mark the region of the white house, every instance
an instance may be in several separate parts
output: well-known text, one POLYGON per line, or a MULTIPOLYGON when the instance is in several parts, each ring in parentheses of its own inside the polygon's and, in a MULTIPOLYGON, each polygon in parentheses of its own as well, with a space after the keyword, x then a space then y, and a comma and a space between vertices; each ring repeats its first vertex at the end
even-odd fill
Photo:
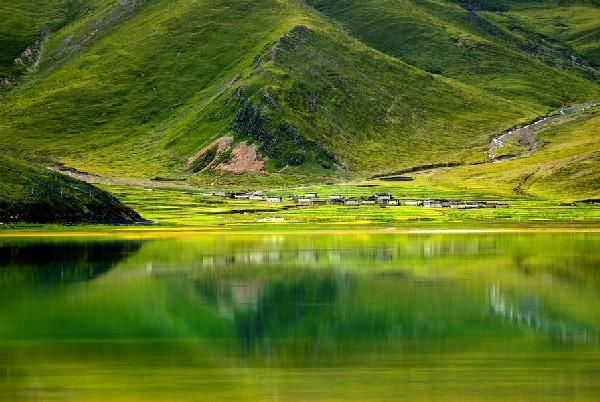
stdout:
POLYGON ((428 200, 423 202, 423 207, 428 208, 443 208, 443 206, 442 202, 433 200, 428 200))

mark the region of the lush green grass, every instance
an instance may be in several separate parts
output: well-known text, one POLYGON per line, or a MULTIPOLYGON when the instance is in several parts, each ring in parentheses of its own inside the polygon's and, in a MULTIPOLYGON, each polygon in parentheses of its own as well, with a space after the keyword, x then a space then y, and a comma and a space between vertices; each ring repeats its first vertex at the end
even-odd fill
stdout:
MULTIPOLYGON (((222 86, 244 70, 268 40, 273 40, 285 32, 289 7, 266 0, 257 2, 239 0, 231 7, 228 2, 153 1, 128 14, 95 39, 81 40, 81 50, 61 62, 43 59, 40 72, 26 84, 9 94, 2 107, 2 138, 10 138, 11 146, 32 151, 45 159, 62 159, 86 170, 98 172, 114 171, 127 175, 149 175, 170 172, 174 164, 183 165, 184 155, 172 152, 167 143, 172 140, 164 132, 182 116, 220 91, 222 86)), ((100 16, 83 21, 93 26, 107 21, 100 16)), ((207 139, 190 136, 194 146, 200 147, 207 139)), ((55 55, 59 44, 52 37, 49 41, 55 55)))
POLYGON ((312 228, 359 229, 389 227, 407 228, 448 227, 466 228, 515 227, 548 227, 548 225, 594 227, 600 223, 600 210, 597 206, 581 204, 569 205, 563 203, 600 197, 598 173, 598 125, 599 110, 591 110, 584 114, 568 118, 541 131, 538 138, 545 143, 543 147, 532 154, 501 162, 478 165, 436 169, 429 172, 411 174, 415 180, 411 182, 384 182, 375 180, 350 183, 339 182, 329 185, 317 185, 297 180, 290 182, 279 176, 260 176, 250 184, 241 177, 230 181, 216 180, 195 191, 157 189, 102 185, 103 189, 113 194, 123 202, 160 226, 196 226, 215 229, 288 230, 312 228), (390 192, 400 199, 418 199, 443 198, 461 200, 482 200, 506 202, 511 208, 503 209, 452 210, 401 206, 382 209, 377 206, 349 207, 342 206, 296 207, 290 201, 280 204, 212 197, 205 194, 225 188, 264 190, 267 194, 288 196, 316 190, 322 198, 337 193, 355 197, 367 196, 377 192, 390 192))
MULTIPOLYGON (((544 63, 527 50, 527 40, 514 34, 511 30, 500 27, 485 19, 485 15, 474 14, 446 1, 419 2, 408 0, 369 0, 365 1, 347 0, 338 1, 320 0, 310 0, 312 4, 319 10, 339 21, 353 34, 375 48, 427 71, 443 75, 486 90, 492 93, 528 106, 540 112, 546 107, 554 107, 577 100, 593 99, 598 93, 598 86, 581 77, 581 73, 572 69, 560 70, 544 63)), ((549 14, 552 10, 545 9, 537 12, 549 14)), ((583 9, 577 15, 586 13, 583 9)))
POLYGON ((383 209, 378 206, 351 207, 347 206, 331 206, 297 207, 290 200, 278 205, 259 201, 235 200, 206 195, 208 191, 147 190, 136 188, 103 185, 104 189, 116 195, 120 200, 160 226, 196 226, 205 228, 230 230, 241 229, 246 230, 363 229, 373 229, 385 227, 408 228, 446 227, 455 228, 526 227, 570 226, 579 227, 592 227, 600 224, 600 209, 582 204, 572 205, 562 205, 556 201, 536 199, 527 199, 514 195, 503 196, 484 191, 466 193, 461 189, 434 185, 420 177, 413 183, 388 183, 375 181, 345 185, 311 186, 293 189, 289 188, 271 189, 269 193, 275 195, 302 194, 309 191, 317 191, 321 197, 339 193, 349 196, 366 196, 378 192, 391 192, 402 200, 413 199, 446 198, 460 200, 482 200, 506 202, 511 206, 507 209, 482 209, 470 210, 432 209, 408 206, 390 207, 383 209))
POLYGON ((600 28, 597 22, 600 18, 600 7, 575 5, 570 7, 559 7, 551 10, 535 8, 517 10, 504 13, 493 13, 488 16, 510 29, 524 29, 542 36, 548 40, 566 45, 571 51, 596 66, 600 66, 600 28))
MULTIPOLYGON (((281 210, 281 206, 225 201, 177 191, 106 187, 129 205, 162 224, 195 225, 247 224, 268 227, 272 221, 358 225, 432 222, 436 224, 536 221, 543 220, 597 222, 597 209, 580 205, 556 208, 559 202, 599 197, 597 111, 542 132, 546 147, 530 156, 494 164, 468 164, 486 161, 485 152, 493 135, 569 103, 600 99, 600 87, 589 71, 570 62, 570 53, 594 62, 598 8, 595 2, 497 2, 503 13, 484 1, 484 11, 470 12, 449 1, 357 1, 229 0, 118 2, 114 0, 46 1, 35 7, 21 2, 0 5, 0 73, 19 84, 4 93, 0 105, 0 150, 44 164, 59 162, 86 172, 123 177, 165 177, 213 189, 253 187, 286 194, 313 185, 322 193, 340 192, 361 195, 386 188, 405 198, 507 199, 514 207, 508 210, 449 211, 414 208, 318 208, 281 210), (195 172, 188 158, 223 136, 256 145, 260 156, 267 159, 266 172, 238 175, 215 172, 195 172), (368 182, 378 187, 361 187, 355 183, 377 174, 390 173, 415 166, 450 162, 468 165, 413 175, 417 180, 409 183, 368 182), (35 68, 17 68, 13 60, 32 43, 42 51, 35 68)), ((8 190, 12 202, 29 201, 26 185, 8 190)), ((5 168, 0 185, 8 189, 14 178, 5 168)), ((218 155, 213 144, 213 158, 231 159, 231 150, 218 155)))
POLYGON ((99 222, 108 223, 130 222, 140 218, 135 212, 119 203, 114 197, 90 185, 33 165, 0 155, 0 219, 0 223, 16 222, 63 223, 99 222))
MULTIPOLYGON (((600 97, 598 85, 574 70, 555 69, 528 55, 496 31, 489 32, 460 7, 444 2, 338 2, 312 1, 326 16, 296 0, 173 1, 155 0, 142 4, 97 0, 82 3, 67 23, 57 25, 47 39, 38 72, 28 74, 26 82, 9 92, 0 106, 0 137, 5 147, 42 162, 57 161, 93 173, 143 177, 163 176, 192 177, 187 159, 220 136, 233 135, 237 141, 256 142, 270 172, 297 181, 336 181, 348 176, 364 177, 421 164, 480 160, 490 135, 567 102, 600 97), (347 32, 327 16, 340 20, 348 28, 347 32)), ((203 174, 192 180, 207 183, 220 176, 203 174)), ((248 181, 265 181, 259 176, 249 176, 248 181)))
POLYGON ((247 85, 240 84, 254 102, 267 111, 267 119, 279 121, 283 119, 310 140, 322 145, 341 160, 350 171, 356 173, 380 173, 399 168, 427 163, 432 160, 441 161, 463 160, 473 155, 473 148, 487 143, 489 135, 523 116, 524 110, 516 104, 442 77, 436 77, 371 49, 342 33, 317 27, 297 26, 278 43, 273 60, 265 64, 247 85))
MULTIPOLYGON (((60 23, 63 18, 60 6, 63 0, 46 0, 33 2, 26 0, 15 0, 0 5, 0 81, 4 78, 13 82, 21 72, 19 68, 14 61, 21 53, 37 39, 41 38, 48 29, 60 23)), ((4 89, 0 84, 0 90, 4 89)))
MULTIPOLYGON (((528 9, 544 9, 568 6, 576 5, 591 6, 600 6, 600 2, 596 0, 519 0, 482 0, 471 3, 479 4, 483 10, 498 11, 509 11, 528 9)), ((461 0, 453 0, 454 3, 461 3, 461 0)))
POLYGON ((533 154, 506 161, 490 164, 460 167, 423 174, 422 180, 437 184, 450 185, 467 193, 479 192, 495 193, 502 196, 520 196, 569 201, 600 198, 600 111, 596 109, 584 115, 562 123, 545 128, 539 135, 539 139, 545 145, 533 154))
POLYGON ((231 182, 227 185, 215 181, 205 190, 194 192, 105 187, 126 203, 157 223, 167 225, 235 226, 246 225, 256 228, 292 228, 323 223, 324 227, 421 226, 435 225, 452 226, 529 225, 566 224, 599 225, 600 211, 596 206, 581 204, 572 205, 564 204, 579 200, 600 198, 599 155, 599 125, 600 111, 592 109, 584 114, 566 118, 546 127, 537 135, 543 146, 533 154, 499 162, 439 169, 410 175, 416 180, 409 182, 392 182, 370 181, 350 184, 314 185, 300 182, 284 183, 272 176, 265 182, 258 181, 252 187, 247 183, 231 182), (411 199, 445 198, 463 200, 497 200, 511 204, 509 209, 482 209, 472 210, 426 209, 418 207, 342 207, 326 206, 286 209, 293 203, 279 205, 260 202, 230 200, 202 195, 224 187, 264 190, 272 194, 288 196, 316 190, 322 198, 335 193, 358 197, 380 192, 391 192, 398 198, 411 199))
POLYGON ((11 0, 0 5, 0 80, 6 79, 3 86, 0 81, 0 91, 6 90, 9 82, 14 86, 18 83, 22 75, 32 69, 36 71, 35 60, 37 56, 20 64, 14 62, 29 48, 39 50, 43 53, 48 49, 48 40, 53 34, 70 25, 75 23, 80 19, 106 7, 110 4, 114 4, 118 0, 38 0, 34 2, 27 0, 11 0))

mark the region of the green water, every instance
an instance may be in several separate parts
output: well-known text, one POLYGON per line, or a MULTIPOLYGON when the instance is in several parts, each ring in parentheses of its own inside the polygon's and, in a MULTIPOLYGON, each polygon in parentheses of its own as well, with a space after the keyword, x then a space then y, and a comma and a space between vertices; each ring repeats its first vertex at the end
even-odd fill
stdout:
POLYGON ((275 235, 201 236, 145 240, 39 239, 0 239, 0 401, 421 401, 597 401, 600 394, 600 234, 581 234, 275 235))

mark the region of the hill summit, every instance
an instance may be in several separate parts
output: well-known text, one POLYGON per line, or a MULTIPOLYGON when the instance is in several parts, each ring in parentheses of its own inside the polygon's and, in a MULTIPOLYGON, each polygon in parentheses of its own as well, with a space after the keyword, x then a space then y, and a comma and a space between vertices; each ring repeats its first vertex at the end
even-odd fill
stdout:
POLYGON ((483 163, 492 135, 566 105, 600 98, 598 44, 600 12, 596 1, 569 1, 315 0, 50 0, 37 2, 18 0, 0 4, 0 151, 46 163, 59 163, 96 174, 132 177, 184 177, 202 181, 220 175, 297 175, 321 180, 378 175, 428 164, 483 163))

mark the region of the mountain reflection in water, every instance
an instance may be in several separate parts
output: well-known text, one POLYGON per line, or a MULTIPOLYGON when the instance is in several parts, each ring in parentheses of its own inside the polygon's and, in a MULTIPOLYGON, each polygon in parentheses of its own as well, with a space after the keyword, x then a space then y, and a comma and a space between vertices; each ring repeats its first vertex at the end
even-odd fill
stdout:
POLYGON ((127 399, 146 400, 448 400, 568 399, 593 400, 598 393, 600 365, 599 258, 595 251, 600 244, 599 234, 444 235, 349 235, 212 236, 136 241, 69 240, 65 241, 2 240, 0 253, 0 373, 0 399, 26 400, 57 399, 105 400, 127 399))

